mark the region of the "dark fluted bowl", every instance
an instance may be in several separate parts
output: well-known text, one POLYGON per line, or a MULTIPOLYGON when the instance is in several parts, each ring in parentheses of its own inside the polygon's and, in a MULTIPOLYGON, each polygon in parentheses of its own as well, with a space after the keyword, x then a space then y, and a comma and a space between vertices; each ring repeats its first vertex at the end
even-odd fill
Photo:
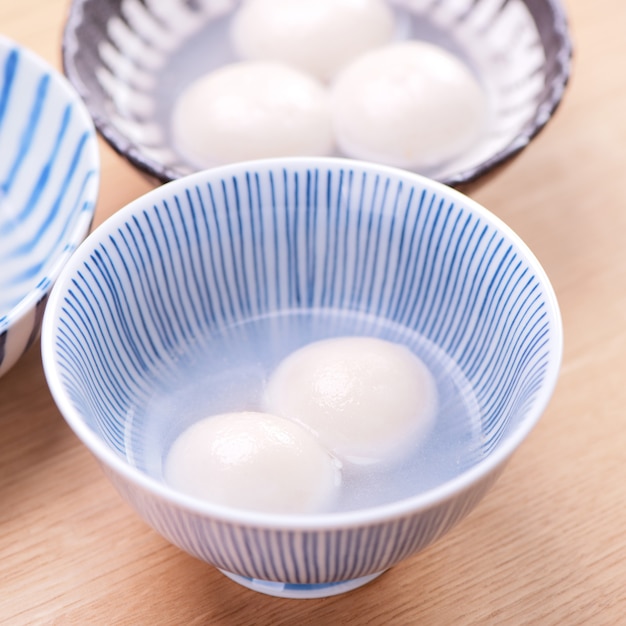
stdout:
MULTIPOLYGON (((144 3, 137 0, 73 0, 63 35, 63 60, 65 72, 86 103, 99 131, 113 148, 150 177, 162 183, 189 174, 197 169, 175 149, 169 130, 169 118, 174 101, 188 83, 203 74, 237 58, 229 40, 228 23, 240 2, 216 0, 193 3, 177 0, 144 3)), ((398 37, 424 39, 441 45, 464 59, 481 80, 489 98, 491 111, 486 129, 472 146, 451 160, 419 173, 453 186, 462 187, 474 183, 520 153, 545 126, 561 102, 569 78, 572 50, 565 12, 558 0, 511 0, 505 3, 488 0, 445 0, 436 3, 393 0, 392 4, 399 22, 398 37)))

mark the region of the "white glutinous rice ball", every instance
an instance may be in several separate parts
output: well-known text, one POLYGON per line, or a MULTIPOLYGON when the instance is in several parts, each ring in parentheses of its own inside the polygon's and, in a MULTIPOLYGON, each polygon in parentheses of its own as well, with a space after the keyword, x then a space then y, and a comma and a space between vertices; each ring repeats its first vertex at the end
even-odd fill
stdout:
POLYGON ((394 14, 383 0, 246 0, 234 16, 231 29, 231 39, 237 53, 244 59, 271 60, 283 61, 312 74, 323 80, 329 79, 344 65, 369 49, 383 45, 391 40, 394 29, 394 14))
POLYGON ((331 103, 336 139, 339 148, 348 156, 411 169, 421 169, 441 163, 462 153, 479 137, 484 127, 488 108, 486 94, 468 67, 455 56, 439 47, 425 42, 408 41, 389 45, 363 55, 344 69, 337 78, 332 89, 331 103))
POLYGON ((172 132, 174 143, 181 154, 198 167, 207 167, 251 159, 287 156, 325 156, 333 150, 333 134, 328 95, 324 86, 312 77, 280 63, 268 62, 242 62, 225 66, 198 79, 185 90, 175 104, 172 116, 172 132))
POLYGON ((165 475, 167 483, 183 492, 217 504, 261 512, 281 514, 310 513, 324 511, 331 506, 338 492, 341 478, 339 464, 319 442, 316 437, 299 424, 276 416, 258 412, 238 412, 220 414, 200 420, 181 433, 172 446, 166 460, 165 475))
POLYGON ((364 337, 341 337, 311 343, 287 356, 271 375, 265 393, 265 410, 296 420, 318 434, 320 441, 342 460, 365 464, 386 460, 416 444, 427 434, 434 422, 437 403, 436 382, 424 363, 405 346, 381 339, 364 337))

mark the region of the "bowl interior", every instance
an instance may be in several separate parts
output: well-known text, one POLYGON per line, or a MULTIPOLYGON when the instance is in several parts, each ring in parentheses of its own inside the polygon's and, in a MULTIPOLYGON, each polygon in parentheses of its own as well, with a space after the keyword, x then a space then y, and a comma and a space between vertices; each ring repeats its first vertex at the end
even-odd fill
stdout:
POLYGON ((0 334, 18 317, 31 308, 45 296, 65 261, 86 235, 91 224, 97 195, 99 160, 94 126, 81 102, 66 79, 30 52, 0 37, 0 334))
POLYGON ((481 465, 508 455, 534 424, 551 393, 560 363, 560 318, 552 290, 539 264, 519 239, 496 218, 460 193, 412 174, 341 160, 297 160, 253 163, 212 170, 170 183, 129 205, 96 230, 74 256, 53 293, 44 321, 44 363, 50 387, 69 424, 101 459, 137 475, 148 475, 157 489, 161 489, 164 456, 176 435, 194 420, 216 411, 250 409, 272 365, 294 348, 321 337, 356 334, 378 336, 406 344, 428 363, 437 380, 442 403, 435 432, 387 475, 370 478, 378 487, 371 500, 345 500, 345 510, 371 507, 430 492, 481 465))
MULTIPOLYGON (((196 170, 175 148, 170 131, 170 116, 176 99, 193 79, 237 59, 229 38, 229 24, 240 2, 213 0, 198 3, 170 0, 166 3, 139 5, 132 0, 74 0, 64 35, 64 63, 67 75, 85 100, 100 131, 115 148, 150 175, 161 181, 173 180, 196 170)), ((564 14, 556 0, 511 0, 507 2, 456 0, 395 0, 391 3, 396 15, 396 39, 420 39, 441 45, 464 60, 476 75, 488 95, 489 111, 487 126, 479 140, 460 155, 419 172, 452 185, 471 182, 521 150, 546 123, 560 101, 568 78, 571 49, 564 14)))

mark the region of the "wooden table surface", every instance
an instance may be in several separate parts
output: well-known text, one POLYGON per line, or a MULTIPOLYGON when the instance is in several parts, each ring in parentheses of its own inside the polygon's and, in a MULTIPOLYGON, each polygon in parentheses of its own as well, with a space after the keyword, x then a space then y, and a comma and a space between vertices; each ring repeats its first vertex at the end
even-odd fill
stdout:
MULTIPOLYGON (((566 0, 575 47, 573 75, 561 109, 540 136, 510 167, 470 194, 511 225, 533 249, 551 278, 562 308, 566 350, 559 385, 544 417, 478 508, 446 537, 359 590, 333 598, 303 601, 278 599, 245 590, 209 566, 177 550, 145 525, 114 491, 88 452, 66 426, 47 389, 37 345, 0 382, 0 624, 491 624, 626 624, 626 2, 619 0, 566 0)), ((69 0, 0 0, 0 32, 27 46, 60 68, 60 40, 69 0)), ((101 141, 103 173, 96 225, 152 186, 101 141)))

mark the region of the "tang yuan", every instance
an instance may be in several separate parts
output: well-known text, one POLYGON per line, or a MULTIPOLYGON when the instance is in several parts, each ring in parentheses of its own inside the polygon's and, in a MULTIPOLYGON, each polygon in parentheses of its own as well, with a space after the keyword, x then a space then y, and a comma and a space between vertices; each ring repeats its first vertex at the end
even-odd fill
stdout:
POLYGON ((231 31, 231 38, 236 51, 244 59, 284 61, 323 80, 331 79, 341 67, 367 50, 384 44, 391 40, 394 29, 394 14, 383 0, 246 0, 234 16, 231 31))
POLYGON ((330 508, 337 494, 341 480, 339 463, 321 446, 316 437, 299 424, 276 416, 257 412, 237 412, 210 416, 193 424, 176 439, 169 452, 166 462, 165 477, 169 484, 187 494, 218 504, 260 512, 290 514, 315 513, 330 508))
POLYGON ((339 75, 333 85, 331 103, 336 140, 340 149, 348 156, 411 169, 421 169, 438 164, 458 155, 475 141, 483 129, 487 110, 487 99, 482 87, 466 65, 450 53, 437 46, 424 42, 406 41, 388 45, 365 54, 346 67, 339 75))
POLYGON ((172 132, 174 143, 181 154, 196 166, 201 168, 258 158, 313 155, 324 156, 333 150, 333 134, 327 91, 317 80, 293 68, 274 62, 243 62, 228 65, 202 76, 185 90, 175 104, 172 116, 172 132))
POLYGON ((320 441, 342 460, 358 463, 372 463, 385 460, 415 445, 432 428, 437 404, 436 382, 426 365, 405 346, 377 338, 361 337, 341 337, 314 342, 292 353, 280 363, 269 379, 265 397, 266 410, 298 421, 319 435, 320 441))

